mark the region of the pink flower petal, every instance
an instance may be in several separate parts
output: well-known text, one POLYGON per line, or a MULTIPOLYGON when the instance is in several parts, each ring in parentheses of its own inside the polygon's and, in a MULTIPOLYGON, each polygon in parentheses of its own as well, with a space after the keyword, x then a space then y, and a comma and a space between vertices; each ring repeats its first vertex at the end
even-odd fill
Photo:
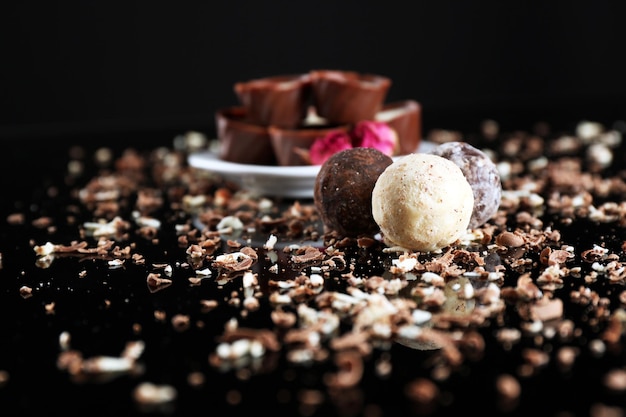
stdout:
POLYGON ((386 123, 373 121, 359 121, 354 127, 352 131, 354 138, 354 143, 356 147, 365 147, 374 148, 389 156, 393 155, 397 146, 398 139, 395 131, 388 125, 386 123))
POLYGON ((325 136, 316 139, 310 149, 310 157, 312 165, 321 165, 331 156, 339 151, 352 148, 352 139, 348 133, 341 131, 329 133, 325 136))

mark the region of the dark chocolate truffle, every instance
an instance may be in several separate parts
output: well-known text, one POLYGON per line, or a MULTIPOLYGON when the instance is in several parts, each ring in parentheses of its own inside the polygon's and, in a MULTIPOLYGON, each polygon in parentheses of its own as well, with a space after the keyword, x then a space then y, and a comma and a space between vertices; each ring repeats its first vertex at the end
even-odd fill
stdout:
POLYGON ((474 195, 474 207, 468 228, 476 228, 485 224, 497 211, 500 205, 502 190, 502 186, 500 176, 495 163, 490 159, 488 155, 466 142, 454 141, 452 142, 447 142, 437 146, 431 153, 445 158, 453 162, 460 168, 470 185, 474 195))
POLYGON ((358 147, 341 151, 333 155, 325 161, 317 175, 314 190, 314 203, 325 226, 345 237, 371 236, 379 232, 379 227, 373 218, 371 201, 373 188, 379 176, 393 161, 391 157, 373 148, 358 147))

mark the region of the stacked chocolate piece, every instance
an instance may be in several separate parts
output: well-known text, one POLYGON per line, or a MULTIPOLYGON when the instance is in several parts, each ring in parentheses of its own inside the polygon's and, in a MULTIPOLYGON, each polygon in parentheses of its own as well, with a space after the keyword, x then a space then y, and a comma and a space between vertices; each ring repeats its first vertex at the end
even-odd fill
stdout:
POLYGON ((407 154, 416 150, 421 139, 421 106, 414 99, 384 103, 392 80, 380 75, 359 73, 354 71, 328 70, 313 70, 308 73, 265 77, 237 83, 233 87, 241 105, 219 109, 215 114, 218 138, 220 143, 220 158, 226 161, 247 164, 290 166, 311 164, 308 151, 315 140, 333 133, 346 133, 358 122, 368 120, 386 123, 396 132, 398 138, 397 155, 407 154))

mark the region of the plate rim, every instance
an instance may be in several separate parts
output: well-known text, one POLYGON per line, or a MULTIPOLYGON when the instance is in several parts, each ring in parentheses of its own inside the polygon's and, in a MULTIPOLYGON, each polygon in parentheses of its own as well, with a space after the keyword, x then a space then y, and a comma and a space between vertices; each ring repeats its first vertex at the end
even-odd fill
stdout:
MULTIPOLYGON (((187 161, 189 166, 219 175, 226 179, 233 180, 241 185, 245 185, 249 191, 269 196, 295 198, 313 198, 315 181, 322 165, 281 166, 277 165, 264 165, 246 164, 227 161, 220 159, 219 155, 214 149, 205 149, 188 154, 187 161), (282 179, 279 184, 267 183, 272 179, 282 179)), ((427 152, 434 144, 422 140, 416 152, 427 152)), ((402 157, 402 155, 394 157, 394 160, 402 157)))
POLYGON ((289 166, 258 165, 252 164, 244 164, 221 160, 217 154, 211 150, 207 150, 190 154, 188 158, 188 162, 190 166, 220 174, 247 175, 287 178, 310 178, 316 176, 321 166, 317 165, 289 166))

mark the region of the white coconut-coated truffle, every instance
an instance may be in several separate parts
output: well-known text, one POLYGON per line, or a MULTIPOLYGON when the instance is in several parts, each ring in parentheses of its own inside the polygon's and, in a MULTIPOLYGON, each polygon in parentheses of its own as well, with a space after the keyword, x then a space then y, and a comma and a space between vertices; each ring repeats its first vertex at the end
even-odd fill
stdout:
POLYGON ((440 249, 454 243, 467 229, 473 211, 474 203, 473 191, 463 173, 456 164, 445 158, 430 154, 415 153, 407 155, 395 161, 383 171, 376 182, 372 194, 372 212, 374 219, 379 226, 385 242, 388 246, 398 246, 415 251, 428 252, 440 249))

